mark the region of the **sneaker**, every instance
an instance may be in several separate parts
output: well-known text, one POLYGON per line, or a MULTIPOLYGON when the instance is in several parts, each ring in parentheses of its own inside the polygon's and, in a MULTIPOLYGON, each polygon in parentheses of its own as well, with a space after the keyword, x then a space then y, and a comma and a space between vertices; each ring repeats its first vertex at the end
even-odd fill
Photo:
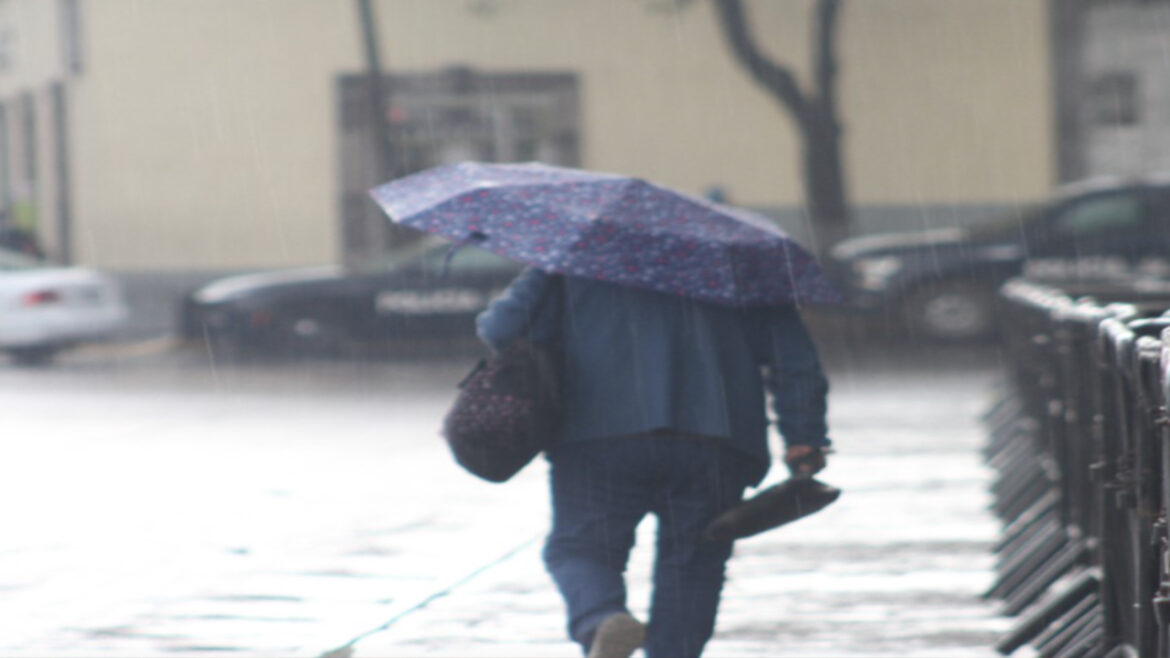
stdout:
POLYGON ((587 658, 627 658, 637 649, 643 645, 646 635, 646 626, 627 613, 616 613, 604 619, 596 631, 587 658))

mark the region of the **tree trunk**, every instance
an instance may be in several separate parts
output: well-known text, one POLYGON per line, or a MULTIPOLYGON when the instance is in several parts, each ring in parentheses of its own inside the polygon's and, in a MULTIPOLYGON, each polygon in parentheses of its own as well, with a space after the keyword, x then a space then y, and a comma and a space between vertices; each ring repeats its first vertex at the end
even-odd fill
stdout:
POLYGON ((774 97, 792 118, 802 139, 805 201, 818 252, 823 255, 835 244, 850 234, 852 219, 842 160, 841 129, 836 106, 836 28, 841 0, 818 0, 813 41, 814 92, 802 91, 791 71, 764 56, 753 38, 742 0, 714 0, 727 41, 738 61, 754 80, 774 97))
MULTIPOLYGON (((371 0, 357 0, 357 8, 366 66, 371 137, 373 141, 377 183, 382 183, 402 175, 387 121, 389 102, 377 30, 377 22, 371 0)), ((367 228, 367 234, 364 239, 369 249, 377 253, 416 241, 420 235, 418 231, 386 220, 381 210, 370 215, 378 218, 367 228)))
POLYGON ((851 228, 851 217, 843 165, 841 160, 840 127, 826 112, 810 112, 809 121, 802 132, 804 139, 804 187, 809 216, 812 220, 816 242, 815 250, 824 254, 833 245, 849 236, 851 228))

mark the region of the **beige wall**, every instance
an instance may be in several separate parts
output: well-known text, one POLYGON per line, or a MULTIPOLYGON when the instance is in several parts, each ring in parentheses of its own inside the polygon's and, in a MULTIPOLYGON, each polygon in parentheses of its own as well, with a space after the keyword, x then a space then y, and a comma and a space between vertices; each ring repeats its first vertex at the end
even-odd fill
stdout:
POLYGON ((7 96, 42 85, 57 77, 61 71, 60 27, 57 1, 19 0, 0 0, 0 60, 4 60, 6 65, 0 66, 0 96, 7 96))
MULTIPOLYGON (((92 0, 84 5, 85 73, 72 82, 76 229, 80 260, 115 267, 227 268, 283 265, 337 260, 338 213, 335 75, 362 70, 361 44, 352 2, 339 0, 92 0)), ((646 176, 694 192, 722 184, 735 202, 762 205, 800 204, 799 144, 786 115, 735 66, 718 32, 710 2, 697 0, 677 12, 651 0, 504 0, 470 3, 463 0, 387 0, 377 3, 386 68, 397 71, 423 71, 464 64, 482 70, 568 71, 580 74, 584 166, 646 176)), ((1052 184, 1046 37, 1042 0, 847 2, 841 29, 841 88, 851 189, 858 204, 987 203, 1041 196, 1052 184)), ((806 77, 809 1, 749 2, 761 42, 806 77)))
POLYGON ((76 182, 79 250, 89 262, 121 267, 225 268, 334 260, 335 254, 334 73, 357 66, 358 58, 349 3, 311 0, 161 0, 149 2, 105 0, 85 5, 89 38, 85 74, 74 83, 76 182))
POLYGON ((844 112, 854 195, 862 203, 961 203, 1031 199, 1049 191, 1055 179, 1049 48, 1045 3, 1033 0, 899 0, 895 2, 850 2, 846 11, 842 45, 844 112))

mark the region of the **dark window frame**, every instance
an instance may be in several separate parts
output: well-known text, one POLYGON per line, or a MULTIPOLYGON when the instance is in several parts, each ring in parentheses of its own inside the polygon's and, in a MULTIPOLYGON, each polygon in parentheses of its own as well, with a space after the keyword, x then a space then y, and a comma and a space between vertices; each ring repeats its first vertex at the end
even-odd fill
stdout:
POLYGON ((1133 71, 1109 71, 1098 74, 1090 83, 1087 103, 1093 124, 1105 126, 1133 126, 1141 123, 1141 92, 1139 76, 1133 71))
MULTIPOLYGON (((580 166, 583 139, 580 76, 574 72, 546 72, 503 70, 478 71, 464 66, 430 71, 394 73, 383 78, 382 85, 387 116, 378 119, 388 122, 389 152, 387 159, 394 178, 439 164, 452 158, 505 162, 537 159, 563 166, 580 166)), ((341 258, 353 266, 376 261, 391 246, 385 217, 368 198, 367 190, 383 181, 369 95, 370 78, 364 74, 344 74, 336 77, 337 129, 339 136, 341 258)))

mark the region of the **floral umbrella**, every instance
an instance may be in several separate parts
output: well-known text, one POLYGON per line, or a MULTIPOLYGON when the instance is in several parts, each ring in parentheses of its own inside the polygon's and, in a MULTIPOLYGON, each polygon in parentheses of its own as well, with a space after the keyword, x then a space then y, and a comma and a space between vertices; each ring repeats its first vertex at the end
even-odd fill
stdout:
POLYGON ((470 162, 436 167, 386 183, 372 190, 370 194, 394 222, 470 244, 551 272, 585 277, 727 305, 746 306, 793 303, 832 304, 841 299, 810 253, 766 219, 748 211, 712 202, 631 177, 537 164, 497 164, 470 162))

